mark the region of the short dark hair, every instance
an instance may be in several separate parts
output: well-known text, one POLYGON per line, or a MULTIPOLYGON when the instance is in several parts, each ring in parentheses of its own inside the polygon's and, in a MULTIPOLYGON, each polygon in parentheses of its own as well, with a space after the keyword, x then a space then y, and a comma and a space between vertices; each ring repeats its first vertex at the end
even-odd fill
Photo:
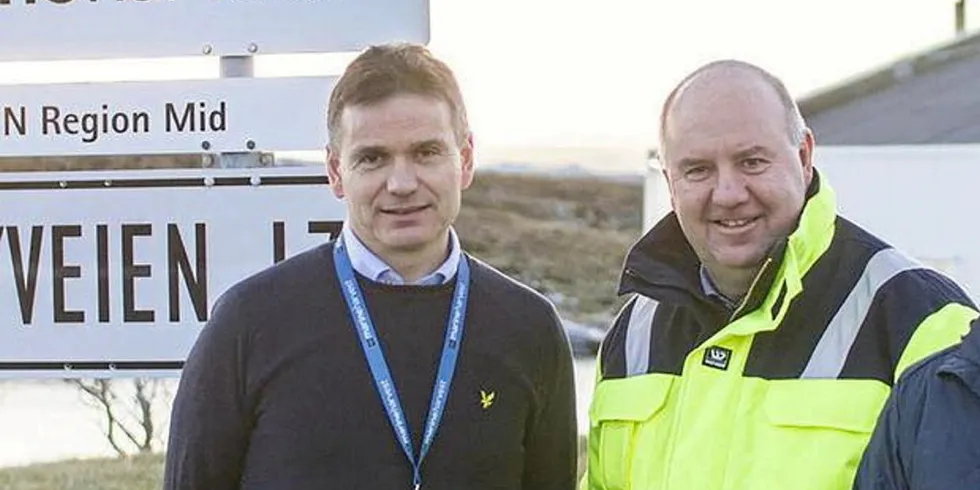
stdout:
POLYGON ((398 42, 372 46, 366 49, 351 62, 332 90, 328 106, 328 136, 331 147, 335 148, 335 136, 340 129, 340 119, 345 108, 352 105, 370 105, 399 94, 411 94, 435 97, 448 103, 457 136, 462 142, 469 134, 468 119, 460 88, 453 72, 446 63, 433 56, 427 47, 418 44, 398 42))

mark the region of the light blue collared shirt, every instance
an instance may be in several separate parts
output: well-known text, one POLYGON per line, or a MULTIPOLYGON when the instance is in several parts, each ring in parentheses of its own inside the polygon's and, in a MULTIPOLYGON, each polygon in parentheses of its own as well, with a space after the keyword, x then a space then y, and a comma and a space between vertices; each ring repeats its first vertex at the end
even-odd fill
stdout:
MULTIPOLYGON (((346 244, 351 264, 355 271, 375 282, 396 285, 406 285, 406 281, 383 260, 367 248, 360 239, 356 237, 348 223, 344 223, 342 232, 344 243, 346 244)), ((461 257, 461 249, 458 237, 451 226, 449 230, 450 242, 450 251, 446 260, 433 272, 409 284, 412 285, 434 285, 443 284, 451 280, 456 273, 461 257)))
POLYGON ((719 291, 713 281, 710 277, 705 266, 702 264, 700 267, 700 277, 702 288, 706 295, 710 297, 713 296, 722 301, 728 309, 733 309, 737 306, 735 301, 730 299, 719 291))

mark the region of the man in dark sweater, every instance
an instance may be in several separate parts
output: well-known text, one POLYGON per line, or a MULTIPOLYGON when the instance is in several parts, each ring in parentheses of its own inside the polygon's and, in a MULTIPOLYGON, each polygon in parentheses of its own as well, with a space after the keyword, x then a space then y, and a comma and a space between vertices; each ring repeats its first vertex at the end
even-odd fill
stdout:
POLYGON ((473 144, 459 88, 451 70, 420 45, 395 44, 369 48, 352 62, 333 90, 328 111, 328 171, 334 193, 347 202, 348 216, 341 236, 244 280, 224 293, 187 359, 173 408, 165 471, 166 490, 287 489, 573 489, 576 475, 576 413, 570 346, 554 307, 546 298, 463 252, 452 225, 460 209, 461 193, 473 179, 473 144))

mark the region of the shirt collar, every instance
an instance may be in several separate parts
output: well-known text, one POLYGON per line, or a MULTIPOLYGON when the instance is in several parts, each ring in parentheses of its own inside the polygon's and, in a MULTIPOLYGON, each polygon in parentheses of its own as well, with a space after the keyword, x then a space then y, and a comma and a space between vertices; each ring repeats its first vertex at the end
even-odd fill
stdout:
POLYGON ((699 270, 701 286, 705 294, 710 297, 715 297, 724 303, 728 308, 732 309, 736 306, 735 302, 730 299, 719 291, 713 281, 710 277, 705 266, 702 263, 699 270))
MULTIPOLYGON (((345 223, 342 232, 343 237, 352 266, 358 273, 375 282, 397 285, 406 285, 406 281, 383 260, 368 249, 354 233, 348 223, 345 223)), ((411 283, 411 285, 435 285, 447 283, 456 273, 461 257, 461 249, 458 236, 451 226, 449 230, 450 242, 450 251, 448 257, 437 269, 425 276, 411 283)))

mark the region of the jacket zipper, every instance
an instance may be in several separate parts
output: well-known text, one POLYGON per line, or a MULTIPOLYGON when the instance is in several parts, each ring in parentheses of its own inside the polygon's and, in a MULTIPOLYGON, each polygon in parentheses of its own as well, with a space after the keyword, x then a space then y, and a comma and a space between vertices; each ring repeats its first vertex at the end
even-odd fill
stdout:
POLYGON ((729 318, 727 323, 729 324, 733 322, 741 311, 746 305, 758 285, 758 283, 767 270, 770 265, 773 261, 772 257, 767 257, 765 261, 753 280, 750 286, 739 305, 733 312, 729 318))

